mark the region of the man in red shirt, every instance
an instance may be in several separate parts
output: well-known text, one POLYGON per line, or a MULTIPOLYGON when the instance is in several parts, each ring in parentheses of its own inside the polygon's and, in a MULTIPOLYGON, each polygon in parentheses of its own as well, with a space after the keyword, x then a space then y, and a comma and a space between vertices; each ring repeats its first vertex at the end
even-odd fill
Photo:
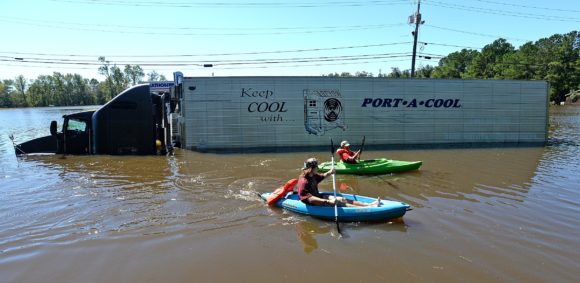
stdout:
POLYGON ((361 158, 360 157, 360 149, 356 152, 351 151, 349 147, 350 147, 350 144, 346 140, 341 142, 340 147, 336 152, 340 157, 343 162, 350 163, 352 164, 357 163, 357 159, 361 158))

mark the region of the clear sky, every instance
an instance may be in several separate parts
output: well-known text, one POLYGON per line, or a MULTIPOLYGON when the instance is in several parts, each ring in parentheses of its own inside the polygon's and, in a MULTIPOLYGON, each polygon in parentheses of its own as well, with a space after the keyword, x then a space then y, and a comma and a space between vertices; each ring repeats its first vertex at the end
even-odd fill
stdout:
MULTIPOLYGON (((0 47, 0 79, 12 79, 20 74, 31 80, 55 72, 80 74, 86 78, 104 79, 98 72, 98 56, 105 56, 110 63, 122 67, 126 64, 139 64, 147 74, 154 70, 170 79, 174 71, 182 71, 185 76, 318 75, 332 73, 366 71, 376 75, 380 72, 389 73, 392 67, 410 70, 414 26, 408 23, 409 17, 417 11, 417 1, 405 0, 300 0, 290 1, 268 0, 202 0, 198 1, 176 0, 98 0, 0 0, 0 33, 2 37, 0 47), (210 68, 203 64, 213 64, 210 68)), ((527 42, 580 29, 580 0, 422 0, 420 10, 425 23, 420 26, 418 54, 432 59, 418 58, 415 66, 436 65, 440 57, 465 48, 480 49, 501 36, 517 48, 527 42)))

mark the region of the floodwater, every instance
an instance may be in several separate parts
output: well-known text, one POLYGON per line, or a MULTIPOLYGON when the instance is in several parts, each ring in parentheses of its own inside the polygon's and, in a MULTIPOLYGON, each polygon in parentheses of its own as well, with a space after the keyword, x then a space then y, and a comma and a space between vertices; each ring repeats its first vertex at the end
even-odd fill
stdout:
MULTIPOLYGON (((61 115, 84 109, 46 108, 0 110, 0 282, 297 282, 578 282, 580 273, 580 107, 555 107, 550 110, 550 142, 546 147, 370 151, 362 153, 365 159, 384 157, 403 160, 424 160, 420 171, 380 176, 337 176, 338 187, 345 192, 405 201, 414 207, 401 220, 384 223, 341 223, 341 237, 334 223, 302 216, 266 206, 256 193, 271 191, 297 175, 304 159, 313 155, 324 161, 330 158, 328 152, 307 152, 287 154, 205 154, 178 149, 173 156, 36 156, 16 158, 8 135, 13 134, 16 142, 48 134, 50 120, 62 121, 61 115)), ((331 178, 320 185, 323 190, 332 191, 331 178)))

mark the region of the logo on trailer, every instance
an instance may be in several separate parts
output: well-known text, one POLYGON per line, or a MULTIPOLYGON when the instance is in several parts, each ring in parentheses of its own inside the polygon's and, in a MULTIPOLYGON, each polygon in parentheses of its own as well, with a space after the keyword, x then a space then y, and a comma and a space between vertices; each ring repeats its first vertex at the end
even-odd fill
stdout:
POLYGON ((338 128, 346 131, 346 127, 344 121, 344 109, 341 102, 342 96, 339 90, 331 89, 306 89, 303 91, 304 97, 304 111, 305 129, 310 134, 319 135, 323 135, 328 131, 338 128))
POLYGON ((174 81, 154 81, 156 82, 151 82, 149 83, 150 89, 150 91, 155 92, 169 92, 171 87, 172 87, 176 84, 175 83, 174 81))
POLYGON ((325 120, 329 122, 333 122, 337 120, 342 110, 342 106, 341 102, 337 99, 333 98, 329 98, 331 99, 327 99, 324 103, 325 117, 324 115, 325 120))

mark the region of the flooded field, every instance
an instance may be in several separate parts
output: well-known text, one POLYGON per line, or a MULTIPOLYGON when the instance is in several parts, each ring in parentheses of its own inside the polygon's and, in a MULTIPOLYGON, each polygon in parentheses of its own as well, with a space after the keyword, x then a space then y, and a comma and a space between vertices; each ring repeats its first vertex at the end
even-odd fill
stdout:
MULTIPOLYGON (((303 161, 313 155, 323 162, 330 159, 329 152, 301 152, 285 154, 205 154, 178 149, 173 156, 44 156, 16 157, 9 137, 12 133, 17 143, 49 133, 49 120, 62 121, 61 116, 81 108, 44 108, 0 110, 0 282, 11 282, 366 282, 578 282, 580 271, 580 107, 559 107, 550 109, 550 143, 544 147, 440 149, 364 151, 363 159, 384 157, 402 160, 423 160, 423 165, 419 171, 379 176, 336 176, 341 191, 408 202, 413 208, 402 220, 385 223, 341 223, 342 238, 338 236, 335 224, 268 207, 258 198, 257 193, 271 191, 298 175, 303 161)), ((331 179, 320 184, 323 190, 332 191, 331 179)))

